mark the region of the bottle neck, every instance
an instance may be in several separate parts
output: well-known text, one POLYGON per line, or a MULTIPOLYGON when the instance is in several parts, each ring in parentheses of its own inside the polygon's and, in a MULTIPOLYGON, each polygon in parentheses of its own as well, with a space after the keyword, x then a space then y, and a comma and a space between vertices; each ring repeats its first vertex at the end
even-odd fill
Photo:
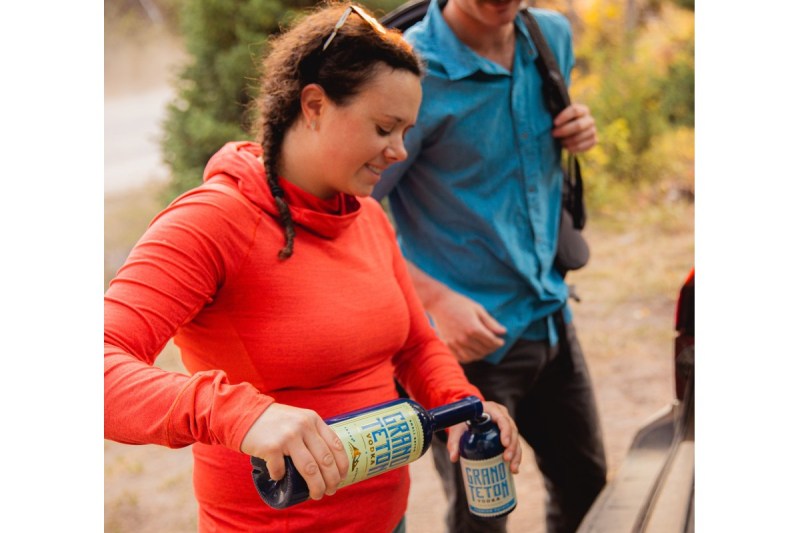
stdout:
POLYGON ((474 396, 470 396, 461 400, 435 408, 431 409, 429 413, 431 417, 434 431, 440 430, 460 423, 479 418, 483 412, 483 405, 479 398, 474 396))
POLYGON ((470 429, 474 431, 481 432, 487 431, 488 429, 494 425, 493 421, 490 415, 484 412, 478 417, 474 419, 467 421, 467 424, 470 429))

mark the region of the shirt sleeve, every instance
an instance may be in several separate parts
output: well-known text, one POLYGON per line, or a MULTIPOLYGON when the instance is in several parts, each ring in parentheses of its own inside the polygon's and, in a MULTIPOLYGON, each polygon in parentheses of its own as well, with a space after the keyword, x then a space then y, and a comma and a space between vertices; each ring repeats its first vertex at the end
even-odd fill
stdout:
POLYGON ((191 376, 176 372, 169 372, 153 366, 157 356, 179 327, 189 321, 214 298, 217 289, 237 266, 238 260, 246 250, 258 218, 244 208, 237 199, 215 191, 186 194, 159 214, 133 249, 107 290, 104 301, 104 426, 106 438, 129 444, 158 444, 175 448, 198 442, 223 445, 238 452, 242 440, 254 421, 274 401, 247 383, 232 384, 222 370, 199 372, 191 376))
POLYGON ((392 357, 397 379, 411 396, 426 408, 430 408, 456 401, 471 395, 484 399, 479 390, 467 380, 459 363, 444 343, 439 339, 428 318, 415 289, 404 259, 394 237, 394 231, 387 218, 383 216, 384 230, 387 234, 387 241, 392 246, 393 266, 396 278, 407 302, 410 320, 409 334, 403 347, 392 357))
POLYGON ((572 29, 568 18, 562 14, 548 9, 530 8, 529 6, 528 11, 535 16, 544 35, 558 63, 564 77, 566 85, 570 86, 571 74, 575 64, 572 29))

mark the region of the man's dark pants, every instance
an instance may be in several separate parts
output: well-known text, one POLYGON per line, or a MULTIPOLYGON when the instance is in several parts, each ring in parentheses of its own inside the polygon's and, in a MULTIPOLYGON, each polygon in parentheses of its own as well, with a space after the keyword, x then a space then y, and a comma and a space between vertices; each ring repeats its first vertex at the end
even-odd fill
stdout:
MULTIPOLYGON (((565 328, 568 350, 543 342, 519 340, 497 366, 481 361, 463 365, 468 380, 479 388, 487 400, 503 404, 517 423, 521 435, 532 447, 548 493, 547 510, 547 533, 573 533, 606 482, 606 464, 597 411, 589 374, 573 325, 568 323, 565 328)), ((481 519, 469 514, 459 464, 450 463, 445 446, 441 440, 434 438, 432 446, 436 467, 443 481, 448 499, 447 525, 450 533, 481 533, 506 532, 507 517, 496 519, 481 519)))

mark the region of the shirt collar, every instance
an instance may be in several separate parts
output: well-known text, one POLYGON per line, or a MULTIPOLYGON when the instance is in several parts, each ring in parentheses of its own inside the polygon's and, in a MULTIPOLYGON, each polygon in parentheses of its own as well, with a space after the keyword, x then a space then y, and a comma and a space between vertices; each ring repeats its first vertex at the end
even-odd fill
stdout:
MULTIPOLYGON (((444 19, 437 0, 431 0, 429 8, 423 20, 409 31, 414 44, 425 57, 431 68, 441 67, 442 74, 451 80, 463 79, 470 76, 479 71, 491 75, 510 75, 508 71, 499 65, 479 55, 462 42, 455 34, 444 19)), ((538 54, 522 19, 518 13, 514 22, 517 33, 517 47, 521 46, 524 52, 521 57, 525 62, 534 60, 538 54)))

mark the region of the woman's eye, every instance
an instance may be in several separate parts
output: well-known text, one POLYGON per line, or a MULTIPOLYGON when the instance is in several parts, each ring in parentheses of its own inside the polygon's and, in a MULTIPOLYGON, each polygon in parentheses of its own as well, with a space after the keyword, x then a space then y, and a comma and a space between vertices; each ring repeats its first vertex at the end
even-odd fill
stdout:
POLYGON ((391 130, 387 130, 379 126, 376 127, 377 133, 381 136, 387 136, 391 134, 391 130))

